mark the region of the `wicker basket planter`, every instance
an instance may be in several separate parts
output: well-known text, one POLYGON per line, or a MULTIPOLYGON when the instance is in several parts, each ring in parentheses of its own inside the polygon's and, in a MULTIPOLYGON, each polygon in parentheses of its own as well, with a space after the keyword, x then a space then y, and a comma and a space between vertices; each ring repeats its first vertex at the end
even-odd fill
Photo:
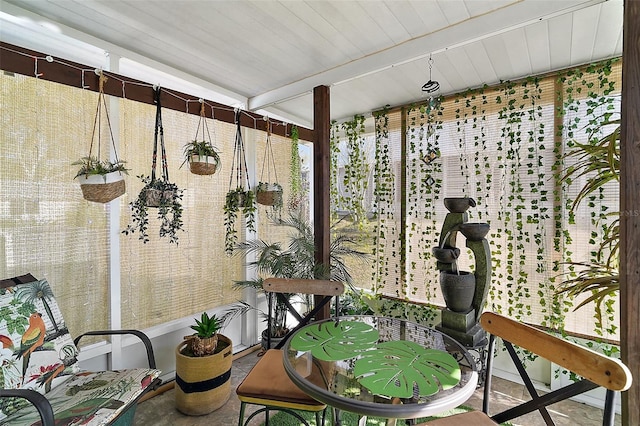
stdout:
POLYGON ((125 167, 125 161, 118 159, 117 151, 110 124, 108 111, 103 90, 104 84, 107 79, 100 70, 99 77, 99 90, 97 107, 89 151, 89 155, 71 164, 81 166, 75 177, 80 181, 83 198, 90 202, 107 203, 125 194, 126 188, 123 175, 129 171, 125 167), (100 118, 104 112, 113 150, 114 160, 100 158, 101 148, 101 139, 100 118), (92 155, 95 140, 97 144, 96 156, 92 155))
POLYGON ((182 414, 197 416, 208 414, 224 405, 230 397, 231 391, 231 383, 230 379, 232 360, 232 341, 227 337, 218 333, 218 352, 212 355, 200 357, 189 356, 187 349, 188 341, 182 342, 176 349, 176 384, 175 389, 176 407, 182 414))
POLYGON ((269 183, 260 183, 256 189, 256 199, 259 204, 267 206, 281 206, 283 198, 283 192, 282 188, 279 184, 269 183))
POLYGON ((119 197, 124 194, 126 190, 126 186, 122 172, 113 172, 105 175, 85 175, 79 177, 83 198, 88 201, 102 203, 107 203, 119 197))
POLYGON ((215 157, 207 156, 193 155, 189 157, 189 164, 191 173, 198 175, 212 175, 216 172, 218 165, 219 161, 215 157))
POLYGON ((172 203, 177 191, 169 190, 163 190, 151 188, 145 189, 146 205, 148 207, 159 207, 160 205, 172 203))

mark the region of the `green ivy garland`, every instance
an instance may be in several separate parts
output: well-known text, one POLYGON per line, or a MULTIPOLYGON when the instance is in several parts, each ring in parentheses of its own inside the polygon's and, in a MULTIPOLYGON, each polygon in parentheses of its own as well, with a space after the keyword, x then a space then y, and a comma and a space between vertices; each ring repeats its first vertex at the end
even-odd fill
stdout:
POLYGON ((292 211, 297 211, 300 207, 302 201, 306 195, 302 185, 301 159, 299 152, 299 130, 296 125, 292 125, 291 131, 290 176, 290 195, 288 201, 288 208, 292 211))
POLYGON ((390 277, 390 264, 393 260, 395 268, 397 263, 394 236, 396 232, 394 213, 395 192, 394 190, 395 180, 390 148, 389 117, 389 106, 387 105, 382 111, 374 113, 375 125, 376 149, 375 153, 376 167, 374 173, 374 201, 373 208, 376 213, 376 220, 373 235, 373 259, 372 264, 373 270, 374 294, 381 293, 390 277))

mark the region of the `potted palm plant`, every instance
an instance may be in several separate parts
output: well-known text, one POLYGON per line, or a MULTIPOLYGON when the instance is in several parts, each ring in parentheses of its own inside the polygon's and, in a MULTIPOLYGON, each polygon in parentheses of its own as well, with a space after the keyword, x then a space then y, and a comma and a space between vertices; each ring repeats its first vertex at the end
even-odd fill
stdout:
MULTIPOLYGON (((237 289, 251 288, 263 293, 263 278, 269 277, 288 278, 321 278, 326 277, 347 284, 356 295, 360 293, 352 286, 353 280, 345 261, 345 257, 352 257, 363 261, 369 258, 366 254, 355 249, 356 243, 345 234, 338 234, 333 237, 330 246, 330 266, 316 263, 313 228, 311 224, 301 217, 291 214, 285 219, 272 218, 273 224, 286 228, 290 240, 285 244, 279 242, 269 243, 260 239, 249 240, 238 244, 235 249, 234 254, 253 259, 248 265, 257 272, 257 277, 253 279, 235 281, 233 286, 237 289)), ((285 303, 275 301, 272 329, 263 331, 263 348, 267 346, 266 341, 267 333, 271 333, 271 342, 272 346, 278 343, 277 339, 288 333, 287 310, 285 303)), ((245 313, 256 308, 244 302, 237 302, 225 314, 225 318, 231 318, 245 313)), ((306 300, 301 299, 293 293, 289 298, 289 302, 300 302, 305 304, 306 300)), ((261 311, 261 315, 266 319, 266 313, 261 311)))
POLYGON ((125 193, 126 188, 123 174, 128 174, 128 170, 125 166, 125 161, 119 160, 114 161, 102 160, 94 156, 87 156, 71 164, 81 166, 74 178, 79 179, 83 196, 86 200, 94 202, 105 203, 109 202, 125 193))
POLYGON ((231 393, 230 378, 232 359, 232 343, 229 338, 219 333, 224 324, 224 320, 216 316, 204 312, 199 319, 195 318, 195 324, 190 326, 196 333, 185 337, 183 342, 176 349, 176 384, 175 388, 176 406, 179 411, 188 415, 205 415, 219 408, 226 403, 231 393))

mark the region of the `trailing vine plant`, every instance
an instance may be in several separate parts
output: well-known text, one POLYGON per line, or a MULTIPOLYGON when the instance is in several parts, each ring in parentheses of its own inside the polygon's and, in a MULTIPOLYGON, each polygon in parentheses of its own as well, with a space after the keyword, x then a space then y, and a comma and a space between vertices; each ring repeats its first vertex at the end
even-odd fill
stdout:
POLYGON ((245 146, 241 130, 240 117, 241 111, 236 109, 235 116, 236 132, 235 137, 233 158, 229 183, 229 188, 225 198, 225 203, 223 208, 224 214, 224 223, 226 231, 225 236, 225 251, 227 255, 233 254, 238 237, 238 232, 236 228, 236 223, 240 210, 245 221, 247 231, 255 232, 255 213, 257 209, 256 194, 251 188, 246 159, 245 146))
POLYGON ((302 181, 301 160, 299 152, 299 131, 297 125, 292 125, 291 131, 290 176, 290 195, 288 201, 288 207, 290 211, 298 211, 306 195, 306 192, 303 187, 302 181))
POLYGON ((584 183, 574 200, 568 199, 566 207, 570 225, 575 224, 575 218, 578 208, 586 202, 592 227, 589 243, 591 249, 589 258, 575 262, 568 258, 563 266, 569 266, 558 292, 573 297, 586 293, 588 297, 580 302, 575 310, 594 301, 595 332, 600 336, 616 334, 614 302, 619 285, 619 245, 619 212, 611 211, 606 202, 610 188, 607 184, 618 181, 620 166, 620 143, 619 97, 614 96, 616 88, 615 80, 610 78, 614 62, 610 60, 570 72, 560 78, 564 86, 565 108, 568 114, 584 111, 585 125, 578 116, 564 120, 566 134, 568 138, 567 151, 562 157, 563 172, 558 181, 568 191, 574 180, 584 183))
POLYGON ((397 239, 398 233, 395 210, 395 177, 392 160, 389 121, 389 109, 387 105, 382 111, 374 113, 376 142, 374 179, 375 183, 373 209, 376 213, 376 220, 374 229, 373 248, 374 259, 372 263, 373 268, 374 294, 380 294, 384 289, 386 283, 394 277, 398 285, 397 239))
POLYGON ((413 298, 430 302, 436 297, 439 286, 438 271, 430 250, 438 241, 437 234, 440 230, 435 212, 440 199, 440 193, 442 185, 442 163, 438 144, 439 132, 442 128, 440 118, 442 113, 441 98, 437 97, 419 105, 414 105, 407 110, 407 205, 408 223, 407 246, 408 256, 406 285, 413 298))
POLYGON ((342 199, 340 193, 339 163, 340 151, 340 146, 339 127, 336 120, 332 120, 330 130, 330 203, 332 207, 331 210, 331 221, 334 222, 338 220, 338 210, 342 208, 342 199))
POLYGON ((341 181, 343 190, 338 195, 339 205, 349 212, 353 223, 357 224, 360 230, 364 230, 364 224, 366 220, 367 211, 365 204, 365 198, 368 188, 370 167, 369 160, 367 157, 366 142, 363 136, 365 131, 365 118, 361 115, 355 115, 353 119, 340 124, 345 136, 344 167, 344 173, 341 181))

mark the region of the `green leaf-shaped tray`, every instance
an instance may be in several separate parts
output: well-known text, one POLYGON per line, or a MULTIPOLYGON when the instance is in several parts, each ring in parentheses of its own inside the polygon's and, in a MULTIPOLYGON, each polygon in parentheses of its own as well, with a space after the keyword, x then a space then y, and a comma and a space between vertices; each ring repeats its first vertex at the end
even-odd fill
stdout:
POLYGON ((356 357, 359 353, 373 348, 379 337, 379 331, 367 324, 356 321, 342 321, 337 322, 329 321, 310 325, 301 329, 292 339, 290 347, 299 351, 310 351, 315 358, 324 361, 337 361, 356 357))
POLYGON ((378 344, 375 351, 363 352, 355 362, 354 374, 362 385, 375 394, 391 397, 410 398, 414 395, 414 384, 416 385, 419 396, 429 396, 439 391, 440 385, 444 391, 454 386, 460 381, 461 373, 459 365, 451 355, 444 351, 433 349, 427 349, 417 343, 408 341, 393 341, 378 344))

